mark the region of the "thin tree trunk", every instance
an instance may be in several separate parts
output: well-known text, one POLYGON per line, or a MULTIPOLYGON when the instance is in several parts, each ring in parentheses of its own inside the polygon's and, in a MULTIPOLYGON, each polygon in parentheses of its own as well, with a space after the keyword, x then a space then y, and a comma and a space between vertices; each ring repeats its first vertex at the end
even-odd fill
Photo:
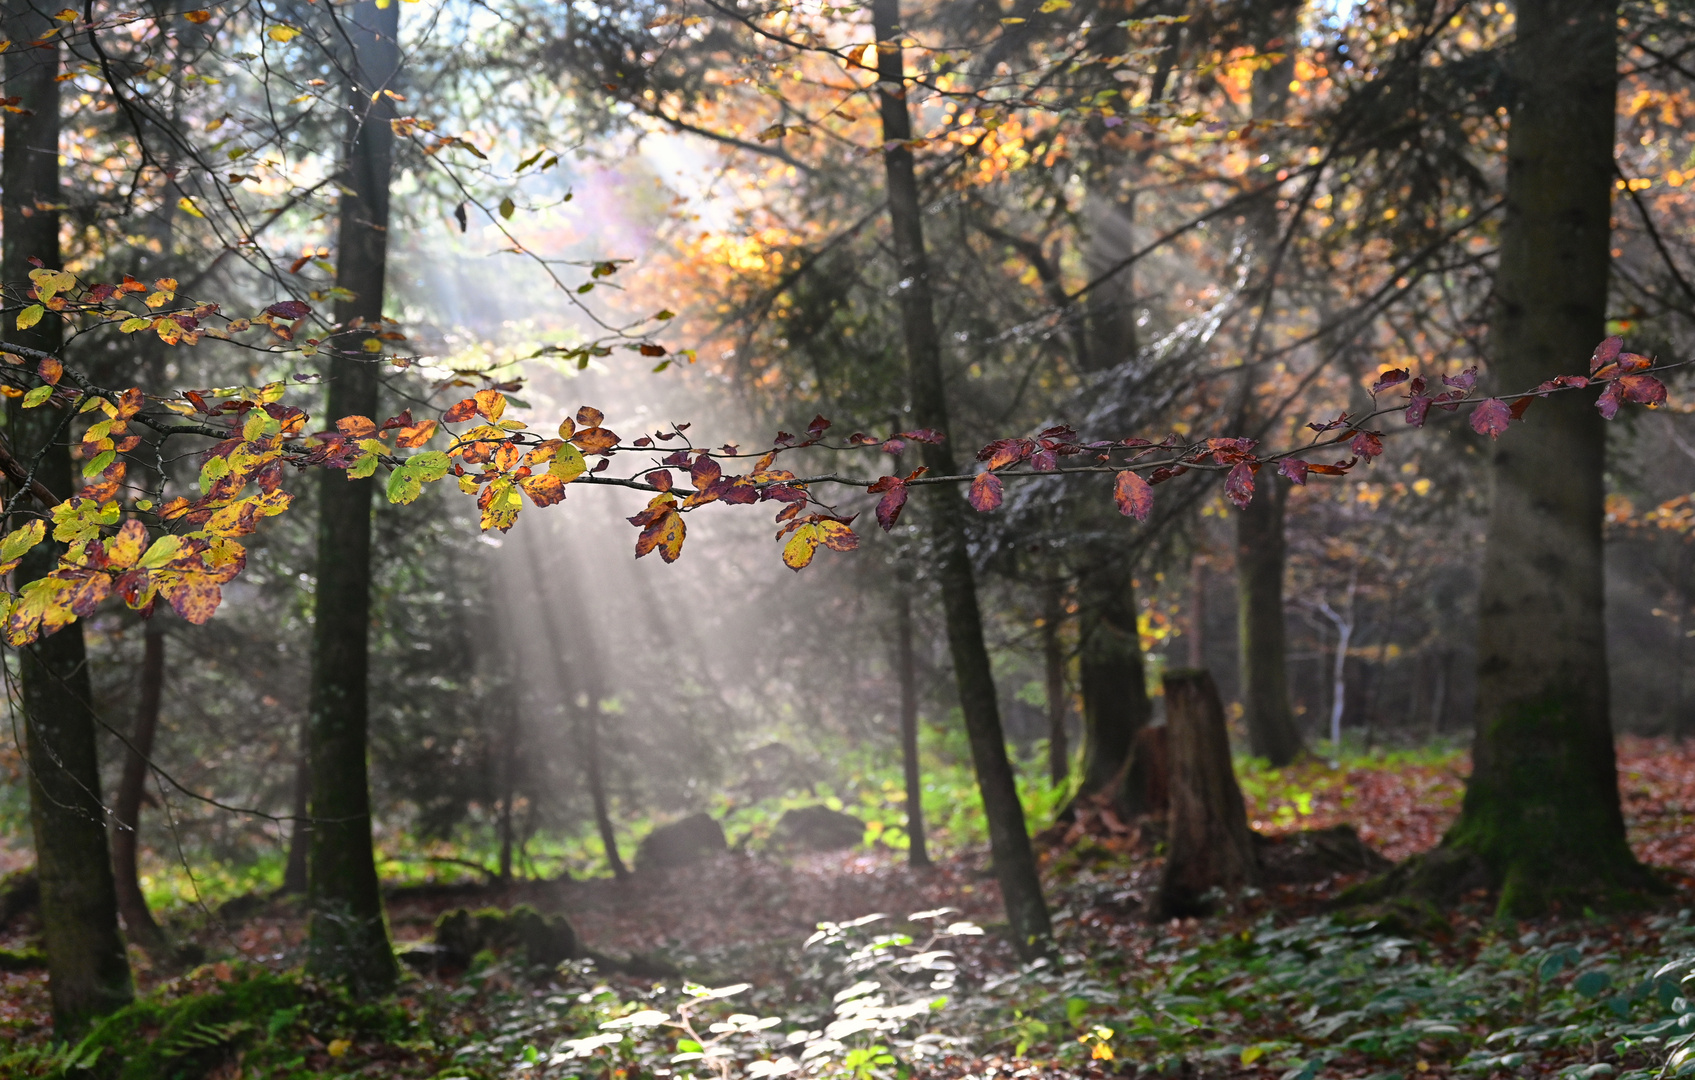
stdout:
POLYGON ((292 819, 288 850, 283 879, 278 895, 303 895, 308 889, 308 866, 311 830, 309 821, 310 791, 310 713, 301 718, 297 738, 297 752, 291 811, 292 819))
POLYGON ((113 810, 114 826, 112 840, 115 880, 120 915, 130 940, 156 953, 168 946, 164 935, 152 916, 140 886, 138 874, 138 836, 142 801, 160 713, 166 654, 162 617, 157 613, 144 623, 144 650, 141 668, 136 719, 126 748, 119 786, 113 810))
MULTIPOLYGON (((1007 753, 967 543, 961 495, 943 487, 927 496, 947 629, 961 705, 989 828, 991 851, 1016 949, 1025 958, 1047 955, 1052 949, 1051 924, 1013 772, 1007 753)), ((949 427, 941 349, 922 228, 921 208, 910 146, 913 134, 907 104, 899 0, 873 0, 873 19, 879 57, 879 95, 888 201, 899 270, 903 330, 910 371, 910 394, 914 423, 948 435, 949 427)), ((932 473, 947 475, 956 471, 950 444, 923 444, 922 460, 932 473)))
MULTIPOLYGON (((348 983, 362 992, 387 990, 398 978, 374 861, 368 783, 368 636, 370 624, 372 479, 352 479, 328 469, 322 474, 310 698, 311 847, 309 857, 308 972, 348 983)), ((362 0, 342 17, 354 46, 339 225, 337 284, 354 296, 335 305, 337 324, 379 328, 385 289, 393 104, 381 90, 392 85, 399 68, 398 4, 362 0)), ((379 382, 376 368, 355 342, 364 335, 345 335, 328 363, 327 421, 355 414, 377 419, 379 382)))
MULTIPOLYGON (((1601 905, 1654 883, 1627 845, 1608 710, 1603 561, 1604 429, 1591 394, 1547 398, 1489 447, 1490 509, 1481 581, 1477 717, 1471 772, 1461 813, 1439 848, 1386 883, 1449 899, 1477 868, 1498 892, 1498 913, 1511 918, 1540 914, 1556 903, 1601 905)), ((1617 6, 1595 0, 1520 0, 1509 66, 1511 96, 1505 208, 1491 330, 1491 379, 1501 392, 1534 385, 1559 373, 1579 371, 1606 330, 1617 64, 1617 6)))
POLYGON ((1191 575, 1192 607, 1190 620, 1191 634, 1188 644, 1188 656, 1190 668, 1205 668, 1206 583, 1205 578, 1205 562, 1197 555, 1191 561, 1191 575))
POLYGON ((516 773, 515 762, 518 731, 517 713, 514 709, 503 734, 500 778, 501 786, 500 807, 498 819, 498 880, 503 884, 509 884, 512 879, 513 843, 513 807, 516 773))
POLYGON ((1265 477, 1253 501, 1235 512, 1241 685, 1244 714, 1251 752, 1280 767, 1291 763, 1304 747, 1288 701, 1283 581, 1285 566, 1284 512, 1287 489, 1284 483, 1265 477))
POLYGON ((1170 797, 1167 856, 1155 907, 1161 918, 1203 914, 1211 907, 1209 895, 1214 889, 1229 890, 1260 884, 1261 871, 1240 788, 1234 775, 1222 706, 1212 677, 1204 669, 1168 672, 1163 679, 1166 702, 1170 797))
MULTIPOLYGON (((91 687, 81 620, 20 651, 21 702, 24 719, 32 825, 36 849, 55 1036, 73 1042, 93 1020, 127 1003, 134 993, 118 920, 118 905, 101 791, 91 687)), ((59 203, 60 103, 58 25, 46 5, 28 0, 6 0, 3 35, 15 45, 4 54, 5 95, 22 100, 4 114, 4 156, 0 168, 0 276, 10 288, 27 288, 32 256, 49 268, 61 267, 59 203)), ((44 406, 24 411, 14 399, 8 411, 7 437, 16 456, 36 467, 36 479, 61 500, 72 495, 72 468, 64 409, 44 406)), ((62 345, 62 322, 51 313, 26 332, 6 328, 7 342, 56 353, 62 345)), ((49 541, 26 553, 13 578, 19 587, 54 570, 64 546, 49 541)), ((8 530, 24 523, 12 514, 8 530)))
POLYGON ((927 852, 922 796, 923 792, 921 764, 919 754, 919 714, 910 589, 903 586, 896 595, 896 669, 900 695, 900 729, 906 800, 906 828, 909 841, 909 865, 916 869, 932 865, 927 852))
POLYGON ((1079 797, 1106 791, 1118 777, 1139 730, 1151 719, 1152 708, 1146 692, 1146 675, 1140 644, 1133 574, 1126 558, 1104 559, 1079 577, 1079 679, 1083 702, 1083 775, 1079 789, 1079 797))
POLYGON ((1055 789, 1063 786, 1070 776, 1070 759, 1066 727, 1066 700, 1065 659, 1061 634, 1064 615, 1064 598, 1062 586, 1057 580, 1045 585, 1042 634, 1049 743, 1050 782, 1055 789))
MULTIPOLYGON (((565 637, 553 604, 544 593, 540 597, 541 611, 553 658, 555 670, 581 753, 597 829, 609 867, 617 880, 629 878, 629 871, 621 856, 606 794, 599 741, 599 718, 604 688, 600 683, 598 657, 572 650, 565 637), (580 669, 571 665, 570 656, 585 655, 585 662, 580 669), (587 697, 585 702, 578 702, 579 693, 587 697)), ((565 606, 581 620, 585 610, 576 594, 570 571, 554 575, 565 595, 565 606)), ((532 535, 527 534, 524 542, 533 579, 538 582, 547 580, 532 535)))

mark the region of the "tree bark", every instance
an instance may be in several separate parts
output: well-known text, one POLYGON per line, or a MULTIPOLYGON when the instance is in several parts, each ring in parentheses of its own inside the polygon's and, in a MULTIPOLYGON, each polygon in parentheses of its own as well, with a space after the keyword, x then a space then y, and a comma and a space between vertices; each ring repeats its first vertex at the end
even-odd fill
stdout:
MULTIPOLYGON (((1555 901, 1605 903, 1650 882, 1625 841, 1608 707, 1602 550, 1605 434, 1591 394, 1552 396, 1490 447, 1490 509, 1481 585, 1477 714, 1472 771, 1460 817, 1445 837, 1442 848, 1481 859, 1504 916, 1539 914, 1555 901)), ((1506 201, 1491 331, 1491 379, 1501 391, 1532 385, 1560 373, 1578 372, 1606 329, 1617 63, 1616 4, 1591 0, 1520 0, 1510 70, 1512 92, 1506 201)))
POLYGON ((1170 793, 1167 858, 1154 908, 1164 918, 1203 914, 1210 908, 1209 895, 1215 889, 1228 891, 1261 883, 1260 866, 1246 815, 1244 799, 1234 775, 1222 706, 1212 676, 1202 669, 1168 672, 1163 679, 1167 715, 1170 793))
POLYGON ((165 638, 161 617, 157 613, 144 623, 144 651, 141 669, 136 719, 126 748, 119 786, 113 810, 114 825, 112 839, 115 882, 120 915, 130 940, 155 953, 167 947, 165 936, 152 916, 138 881, 138 833, 146 780, 159 718, 165 667, 165 638))
POLYGON ((1235 512, 1237 549, 1238 617, 1242 699, 1251 752, 1279 767, 1290 764, 1304 747, 1290 707, 1287 682, 1286 637, 1283 593, 1285 561, 1284 514, 1287 486, 1274 478, 1264 477, 1252 502, 1235 512))
POLYGON ((1070 758, 1066 728, 1066 697, 1065 660, 1061 632, 1064 615, 1064 598, 1061 582, 1053 581, 1044 585, 1044 598, 1042 636, 1049 743, 1050 784, 1057 789, 1068 781, 1070 773, 1070 758))
MULTIPOLYGON (((362 992, 387 991, 398 978, 374 862, 368 786, 368 636, 370 619, 372 479, 351 479, 328 469, 322 473, 310 697, 311 842, 308 879, 308 972, 347 983, 362 992)), ((380 327, 385 289, 393 104, 380 90, 393 84, 399 65, 398 32, 399 4, 361 0, 345 17, 353 51, 339 225, 337 283, 354 297, 336 302, 335 317, 340 326, 380 327)), ((327 419, 356 415, 377 418, 379 381, 376 368, 344 333, 328 363, 327 419)))
MULTIPOLYGON (((128 1003, 134 993, 118 920, 118 906, 101 791, 92 696, 81 620, 20 651, 21 706, 24 717, 32 827, 36 849, 55 1036, 73 1042, 96 1018, 128 1003)), ((0 276, 10 288, 27 288, 32 256, 51 269, 60 267, 60 103, 58 25, 46 5, 28 0, 6 0, 3 33, 14 45, 4 56, 5 94, 20 99, 20 109, 4 113, 4 155, 0 165, 0 276)), ((45 405, 24 411, 15 399, 7 411, 7 438, 16 457, 35 468, 35 478, 59 499, 69 497, 74 484, 65 410, 45 405)), ((51 312, 30 330, 5 329, 7 342, 56 353, 62 345, 62 323, 51 312)), ((49 541, 27 553, 13 576, 19 586, 52 572, 65 548, 49 541)), ((24 523, 13 514, 8 530, 24 523)))
POLYGON ((299 726, 293 796, 291 808, 292 821, 283 879, 277 895, 300 895, 306 893, 308 886, 308 868, 311 830, 310 825, 310 712, 302 718, 299 726))
MULTIPOLYGON (((1614 906, 1657 884, 1628 848, 1620 803, 1608 703, 1602 550, 1605 434, 1591 394, 1549 397, 1489 447, 1490 507, 1481 584, 1477 707, 1472 769, 1460 815, 1438 848, 1356 891, 1364 902, 1400 893, 1444 903, 1475 884, 1496 890, 1499 915, 1524 918, 1563 905, 1614 906)), ((1491 329, 1491 381, 1503 392, 1561 374, 1579 371, 1606 330, 1617 57, 1615 4, 1593 0, 1520 0, 1509 64, 1511 96, 1506 201, 1491 329)))
POLYGON ((1079 680, 1083 699, 1083 774, 1078 797, 1096 794, 1109 789, 1120 773, 1138 733, 1151 717, 1151 705, 1146 692, 1146 675, 1140 644, 1133 576, 1127 559, 1108 557, 1078 576, 1080 636, 1079 680))
MULTIPOLYGON (((967 542, 961 495, 945 486, 927 497, 955 676, 990 835, 991 852, 1016 949, 1026 959, 1052 952, 1052 927, 1004 739, 992 671, 984 639, 973 569, 967 542)), ((879 95, 888 201, 899 270, 902 322, 909 367, 911 405, 915 424, 947 434, 949 427, 941 349, 922 228, 922 213, 910 146, 912 133, 907 101, 898 0, 873 0, 873 23, 879 47, 879 95)), ((932 473, 951 474, 956 467, 949 443, 922 445, 922 460, 932 473)))
POLYGON ((906 800, 906 826, 909 842, 909 865, 915 868, 929 867, 931 863, 927 850, 922 796, 923 792, 921 763, 919 755, 918 702, 911 599, 908 582, 903 582, 896 598, 896 637, 895 660, 900 696, 900 729, 906 800))

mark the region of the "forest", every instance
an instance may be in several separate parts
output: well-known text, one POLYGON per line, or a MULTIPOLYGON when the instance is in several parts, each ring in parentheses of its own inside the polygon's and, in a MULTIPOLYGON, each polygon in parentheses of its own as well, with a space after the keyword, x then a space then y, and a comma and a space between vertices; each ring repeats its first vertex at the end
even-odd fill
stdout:
POLYGON ((771 1080, 1656 1078, 1695 1070, 1695 420, 1695 144, 1695 4, 1684 0, 353 0, 0 0, 0 861, 0 1077, 70 1080, 771 1080))

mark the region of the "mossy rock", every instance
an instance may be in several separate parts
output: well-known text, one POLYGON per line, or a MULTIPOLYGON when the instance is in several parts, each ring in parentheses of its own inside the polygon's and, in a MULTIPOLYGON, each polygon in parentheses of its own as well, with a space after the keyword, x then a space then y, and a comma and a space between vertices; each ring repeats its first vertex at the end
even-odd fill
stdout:
POLYGON ((800 850, 829 851, 858 847, 864 841, 865 825, 858 817, 821 805, 791 808, 784 812, 775 826, 773 840, 777 846, 800 850))
POLYGON ((544 916, 528 905, 520 905, 508 911, 488 907, 474 912, 462 907, 442 914, 436 922, 435 944, 441 948, 440 962, 453 967, 467 967, 478 953, 486 949, 504 952, 521 949, 530 966, 551 968, 580 954, 580 944, 574 928, 563 915, 544 916))
POLYGON ((638 848, 634 863, 639 871, 671 869, 690 865, 728 851, 728 846, 722 825, 705 813, 697 813, 673 823, 656 828, 644 838, 638 848))

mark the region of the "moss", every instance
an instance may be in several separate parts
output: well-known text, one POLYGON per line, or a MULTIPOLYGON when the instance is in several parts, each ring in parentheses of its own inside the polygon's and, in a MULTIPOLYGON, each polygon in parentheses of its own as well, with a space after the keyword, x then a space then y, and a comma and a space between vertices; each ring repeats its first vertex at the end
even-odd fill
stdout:
POLYGON ((1554 692, 1500 714, 1480 733, 1475 773, 1468 783, 1462 812, 1439 847, 1343 894, 1340 904, 1377 904, 1401 897, 1449 907, 1479 888, 1495 894, 1497 916, 1512 919, 1538 916, 1558 907, 1566 910, 1640 908, 1667 887, 1630 852, 1619 805, 1610 733, 1585 714, 1584 695, 1554 692))
POLYGON ((437 919, 435 941, 446 950, 443 960, 455 966, 469 966, 476 955, 486 949, 501 952, 521 949, 530 966, 551 968, 580 954, 580 945, 573 927, 563 915, 544 916, 528 905, 520 905, 508 911, 487 908, 474 912, 461 908, 443 914, 437 919))

